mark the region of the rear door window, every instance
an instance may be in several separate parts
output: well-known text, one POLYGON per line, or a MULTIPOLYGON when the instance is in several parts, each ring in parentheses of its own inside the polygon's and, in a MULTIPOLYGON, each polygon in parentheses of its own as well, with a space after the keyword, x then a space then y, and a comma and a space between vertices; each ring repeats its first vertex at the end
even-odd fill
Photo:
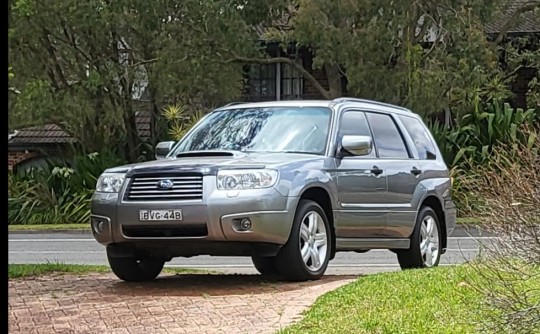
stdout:
POLYGON ((411 117, 400 115, 398 116, 411 138, 419 155, 419 159, 436 159, 436 150, 434 145, 425 127, 418 119, 411 117))
POLYGON ((366 113, 366 116, 372 131, 376 149, 380 158, 405 159, 409 159, 410 156, 405 143, 400 132, 391 116, 387 114, 373 113, 366 113))

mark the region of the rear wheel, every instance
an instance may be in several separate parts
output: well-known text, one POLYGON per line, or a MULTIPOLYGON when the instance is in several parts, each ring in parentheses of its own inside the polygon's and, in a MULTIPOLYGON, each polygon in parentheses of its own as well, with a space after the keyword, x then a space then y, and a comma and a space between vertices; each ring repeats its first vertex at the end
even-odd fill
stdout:
POLYGON ((154 280, 159 274, 163 268, 165 261, 160 259, 147 256, 142 256, 136 255, 125 257, 118 257, 112 256, 107 250, 108 261, 113 272, 119 279, 128 282, 141 282, 154 280))
POLYGON ((401 269, 423 268, 438 266, 442 249, 440 224, 436 212, 430 207, 423 207, 418 214, 416 225, 410 238, 410 249, 406 250, 400 250, 396 251, 401 269))
POLYGON ((316 202, 309 200, 301 200, 297 209, 288 242, 281 249, 276 258, 276 262, 277 268, 281 276, 286 279, 296 281, 312 280, 320 278, 326 270, 331 255, 332 241, 328 220, 323 210, 316 202))
POLYGON ((275 257, 270 257, 252 256, 252 261, 254 265, 258 272, 264 276, 273 276, 278 275, 278 272, 276 264, 275 257))

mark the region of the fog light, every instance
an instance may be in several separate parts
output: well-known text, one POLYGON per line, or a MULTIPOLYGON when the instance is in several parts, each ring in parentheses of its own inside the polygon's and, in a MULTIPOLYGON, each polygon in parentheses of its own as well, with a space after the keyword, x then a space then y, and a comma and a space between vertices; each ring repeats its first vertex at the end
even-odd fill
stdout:
POLYGON ((251 229, 252 223, 249 219, 245 218, 240 221, 240 229, 244 231, 251 229))
POLYGON ((92 226, 93 230, 96 234, 100 234, 106 231, 107 225, 108 220, 103 218, 93 217, 92 218, 92 226))
POLYGON ((102 233, 104 230, 105 226, 105 222, 101 220, 97 222, 96 229, 98 233, 102 233))

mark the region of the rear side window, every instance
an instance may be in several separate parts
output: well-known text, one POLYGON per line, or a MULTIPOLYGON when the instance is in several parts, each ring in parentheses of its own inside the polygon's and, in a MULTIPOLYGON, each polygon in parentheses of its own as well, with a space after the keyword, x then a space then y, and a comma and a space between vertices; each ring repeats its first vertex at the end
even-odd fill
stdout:
POLYGON ((419 155, 419 159, 436 159, 436 150, 434 145, 424 125, 418 120, 414 118, 405 116, 399 115, 399 118, 403 124, 412 139, 417 150, 419 155))
POLYGON ((376 148, 380 158, 409 159, 409 153, 400 133, 394 121, 390 115, 374 113, 366 113, 367 118, 372 131, 376 148))

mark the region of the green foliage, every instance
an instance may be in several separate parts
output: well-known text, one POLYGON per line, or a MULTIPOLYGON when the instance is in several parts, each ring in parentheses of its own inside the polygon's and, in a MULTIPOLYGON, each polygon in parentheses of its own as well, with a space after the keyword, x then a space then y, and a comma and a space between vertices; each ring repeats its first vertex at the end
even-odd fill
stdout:
POLYGON ((515 109, 497 100, 494 100, 486 104, 478 102, 472 112, 465 115, 457 120, 457 124, 449 129, 437 121, 429 124, 432 133, 446 162, 450 169, 450 173, 453 178, 453 197, 458 209, 458 213, 462 216, 477 216, 479 212, 479 207, 482 203, 481 194, 477 194, 477 188, 469 186, 478 176, 472 171, 471 166, 488 166, 497 162, 500 157, 498 150, 504 145, 506 157, 515 156, 521 146, 531 149, 540 134, 540 120, 537 112, 533 109, 524 110, 519 108, 515 109))
POLYGON ((231 61, 237 54, 259 54, 260 45, 253 37, 253 25, 268 21, 276 16, 284 1, 253 2, 222 0, 215 1, 137 0, 122 0, 107 2, 96 0, 81 2, 70 0, 47 2, 32 0, 16 0, 10 8, 9 65, 17 75, 13 79, 13 85, 21 90, 21 94, 12 96, 9 115, 11 128, 49 123, 56 123, 80 142, 90 153, 104 147, 111 147, 127 160, 134 161, 165 134, 160 112, 166 105, 179 103, 196 110, 208 110, 219 104, 240 97, 244 82, 242 64, 231 61), (152 123, 148 146, 138 134, 136 124, 137 99, 141 96, 148 100, 152 123))
POLYGON ((82 156, 75 156, 71 162, 54 159, 48 160, 46 166, 42 168, 36 168, 8 174, 8 224, 51 224, 88 223, 90 214, 90 201, 99 175, 108 167, 118 165, 124 162, 110 153, 97 154, 94 153, 82 156))
MULTIPOLYGON (((292 18, 285 30, 279 24, 267 34, 267 38, 277 39, 285 44, 292 41, 298 46, 308 49, 314 53, 313 68, 327 70, 328 84, 339 83, 341 74, 347 78, 347 94, 406 106, 423 115, 449 110, 455 115, 460 115, 470 109, 475 97, 499 98, 508 96, 508 85, 499 74, 496 46, 489 42, 483 30, 484 24, 494 16, 501 1, 469 0, 423 1, 401 1, 381 2, 365 0, 348 1, 298 0, 292 12, 292 18), (338 70, 331 73, 327 69, 338 66, 338 70)), ((329 97, 337 97, 344 93, 343 87, 329 87, 329 97)))
MULTIPOLYGON (((511 38, 505 41, 499 47, 499 52, 504 58, 506 76, 512 79, 520 75, 530 78, 526 95, 527 99, 527 103, 529 107, 540 111, 540 37, 536 34, 527 34, 523 36, 511 38)), ((540 5, 537 4, 536 13, 540 15, 540 5)))
MULTIPOLYGON (((304 78, 318 83, 322 96, 333 98, 344 94, 341 77, 346 76, 348 94, 404 105, 423 115, 447 111, 453 117, 460 117, 472 109, 477 98, 487 102, 509 97, 508 82, 523 68, 539 68, 537 41, 514 42, 498 45, 488 40, 483 30, 484 24, 493 18, 503 0, 394 1, 386 3, 365 0, 347 1, 312 0, 232 1, 120 0, 111 2, 62 0, 51 2, 32 0, 15 0, 10 8, 8 72, 17 74, 10 77, 10 92, 16 87, 20 94, 10 94, 10 128, 55 122, 72 135, 91 153, 105 146, 113 147, 128 160, 134 161, 165 136, 168 130, 160 110, 169 105, 183 105, 189 114, 196 110, 206 111, 225 102, 241 97, 245 83, 243 65, 263 62, 269 57, 259 39, 279 43, 284 51, 292 51, 296 66, 323 70, 327 78, 304 78), (151 123, 150 138, 143 140, 136 130, 136 104, 133 100, 143 94, 148 100, 151 123), (296 57, 307 49, 314 54, 313 62, 301 63, 296 57), (499 63, 500 51, 504 51, 506 67, 502 72, 499 63), (262 37, 254 27, 270 27, 262 37)), ((538 106, 538 77, 530 82, 529 103, 538 106)), ((185 130, 175 126, 171 136, 179 137, 185 130)))
POLYGON ((521 143, 530 145, 538 135, 537 129, 533 127, 540 122, 534 109, 524 110, 520 108, 514 109, 509 104, 496 101, 486 104, 476 103, 474 110, 457 120, 457 124, 451 128, 446 127, 438 122, 433 122, 430 127, 436 141, 447 164, 452 167, 462 168, 464 162, 471 161, 477 164, 486 164, 495 145, 502 143, 511 144, 521 143), (523 127, 528 127, 529 131, 522 131, 523 127))
POLYGON ((174 104, 176 105, 170 105, 164 108, 162 114, 168 124, 169 129, 168 133, 171 138, 176 141, 180 140, 186 133, 190 129, 204 116, 204 113, 200 111, 196 111, 190 115, 187 115, 186 107, 182 105, 174 104))

